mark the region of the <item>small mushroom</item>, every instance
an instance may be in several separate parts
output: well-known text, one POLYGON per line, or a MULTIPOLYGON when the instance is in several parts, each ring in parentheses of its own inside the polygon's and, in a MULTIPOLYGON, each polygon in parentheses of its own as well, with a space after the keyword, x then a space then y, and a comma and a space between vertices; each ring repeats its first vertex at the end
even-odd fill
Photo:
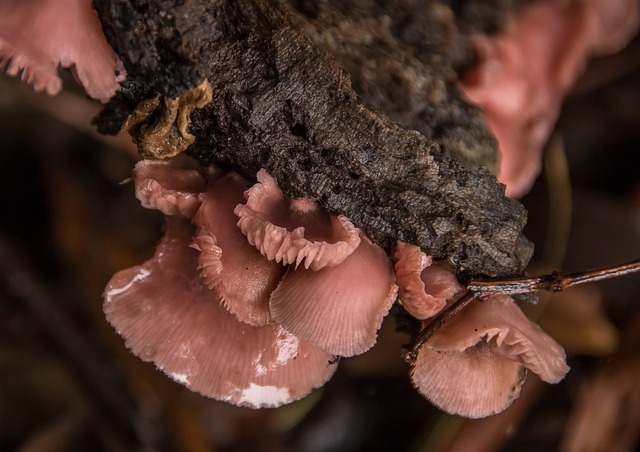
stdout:
POLYGON ((395 257, 395 269, 399 291, 399 297, 404 308, 414 317, 421 320, 433 317, 445 308, 449 300, 453 299, 463 289, 454 274, 437 265, 433 264, 432 258, 421 251, 419 247, 398 241, 396 246, 395 257))
POLYGON ((306 340, 335 355, 347 357, 365 352, 375 344, 377 337, 377 332, 396 297, 397 287, 388 256, 381 248, 373 244, 363 236, 357 249, 337 267, 326 267, 317 271, 299 268, 288 272, 271 296, 270 306, 273 319, 295 335, 306 340))
POLYGON ((285 265, 293 264, 297 267, 304 262, 304 267, 314 270, 339 265, 358 247, 360 240, 358 231, 348 219, 342 215, 335 216, 320 207, 315 201, 307 199, 286 199, 273 177, 264 170, 260 170, 257 175, 258 182, 246 192, 247 205, 238 205, 234 211, 239 218, 238 226, 250 243, 269 259, 285 265))
POLYGON ((475 300, 459 314, 435 332, 419 350, 411 372, 412 381, 418 391, 440 408, 447 412, 473 418, 478 418, 497 413, 507 408, 520 393, 525 368, 537 373, 544 382, 556 383, 562 379, 568 371, 564 349, 529 320, 508 296, 496 295, 483 302, 475 300))
POLYGON ((164 236, 153 258, 140 266, 121 271, 112 278, 105 290, 104 310, 109 321, 124 339, 131 351, 145 361, 152 361, 171 378, 193 390, 213 398, 252 408, 275 407, 303 397, 326 382, 334 373, 336 366, 328 365, 333 356, 294 336, 278 325, 252 326, 240 322, 222 307, 218 298, 199 278, 197 268, 198 252, 188 246, 194 233, 194 227, 184 220, 168 217, 164 236))
POLYGON ((199 269, 205 282, 220 298, 225 306, 241 321, 256 326, 270 323, 268 303, 270 293, 274 290, 282 274, 280 266, 267 260, 253 247, 249 244, 236 225, 237 219, 233 213, 234 206, 243 201, 243 193, 249 182, 234 173, 224 173, 215 167, 203 168, 188 156, 180 155, 170 159, 159 161, 145 160, 138 162, 134 171, 136 186, 136 195, 144 207, 162 211, 166 215, 190 219, 198 228, 191 247, 199 251, 199 269))
POLYGON ((178 216, 189 219, 193 217, 201 203, 199 195, 206 190, 208 179, 217 177, 222 173, 211 168, 207 174, 203 168, 194 165, 190 159, 179 156, 174 159, 161 161, 147 160, 140 161, 135 165, 134 173, 136 196, 141 203, 143 207, 158 210, 169 216, 178 216))
POLYGON ((566 1, 542 0, 523 5, 511 20, 505 33, 489 36, 479 35, 474 37, 479 63, 462 78, 462 89, 470 100, 481 107, 489 125, 498 140, 502 159, 498 179, 506 185, 507 196, 520 197, 528 192, 540 170, 542 149, 558 116, 563 98, 583 71, 590 57, 620 50, 636 32, 640 18, 637 0, 616 0, 609 2, 590 0, 570 0, 566 1))
POLYGON ((105 39, 99 20, 90 0, 52 0, 30 1, 0 0, 0 67, 7 65, 7 73, 13 77, 22 72, 22 79, 33 85, 36 91, 45 91, 50 95, 56 95, 62 88, 62 81, 57 73, 58 66, 69 68, 78 82, 82 84, 88 95, 103 102, 107 102, 119 88, 119 82, 124 80, 124 67, 105 39))

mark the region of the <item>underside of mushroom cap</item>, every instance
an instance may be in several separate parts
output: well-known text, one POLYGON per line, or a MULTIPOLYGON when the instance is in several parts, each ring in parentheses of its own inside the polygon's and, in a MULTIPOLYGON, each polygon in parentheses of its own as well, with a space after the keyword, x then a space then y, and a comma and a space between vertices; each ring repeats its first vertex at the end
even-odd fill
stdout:
POLYGON ((273 177, 268 174, 266 170, 260 170, 257 175, 258 183, 245 192, 246 204, 237 206, 234 213, 239 217, 238 226, 249 242, 268 258, 284 265, 295 264, 296 267, 303 263, 304 267, 314 270, 339 265, 358 247, 360 240, 358 229, 343 215, 335 216, 320 207, 315 201, 307 199, 286 199, 273 177))
POLYGON ((381 248, 371 243, 366 237, 362 237, 359 247, 338 266, 315 271, 299 268, 288 272, 271 296, 270 306, 272 318, 296 336, 305 339, 326 351, 336 355, 348 357, 365 352, 375 344, 377 337, 377 332, 396 297, 397 289, 394 276, 388 256, 381 248))
POLYGON ((435 405, 449 413, 471 418, 479 418, 492 415, 504 410, 519 396, 526 371, 520 363, 493 353, 485 342, 481 341, 475 345, 462 351, 444 351, 435 349, 425 345, 419 352, 410 374, 413 384, 419 392, 435 405))
POLYGON ((237 219, 233 212, 234 207, 243 200, 243 192, 249 182, 234 173, 228 173, 210 184, 206 192, 200 195, 201 205, 193 219, 198 228, 193 246, 200 251, 198 261, 202 277, 207 285, 221 298, 225 307, 241 321, 256 326, 270 324, 269 301, 270 294, 276 287, 283 273, 283 268, 278 264, 265 258, 255 247, 251 246, 236 225, 237 219))
POLYGON ((404 308, 414 317, 421 320, 431 318, 440 312, 455 295, 463 289, 454 274, 432 263, 432 258, 424 253, 417 246, 398 241, 396 247, 395 257, 396 261, 395 268, 400 299, 404 308))
POLYGON ((71 69, 75 77, 91 97, 106 102, 114 95, 119 88, 118 82, 124 80, 124 67, 105 39, 99 20, 90 0, 53 0, 31 1, 0 0, 0 67, 6 64, 8 75, 15 76, 22 71, 22 79, 33 85, 36 91, 45 91, 50 95, 56 95, 62 88, 62 82, 57 73, 59 65, 71 69))
POLYGON ((154 257, 141 266, 122 271, 115 275, 106 288, 104 309, 109 321, 124 338, 131 351, 145 361, 151 361, 176 381, 204 395, 235 404, 255 408, 280 406, 307 395, 311 390, 324 384, 335 371, 336 366, 328 364, 332 356, 308 343, 295 337, 276 324, 256 327, 239 322, 223 308, 214 293, 200 280, 197 270, 197 251, 188 247, 195 229, 186 221, 168 217, 165 234, 154 257))
POLYGON ((420 393, 447 412, 474 418, 487 416, 499 412, 508 407, 519 394, 523 378, 522 370, 526 368, 536 373, 546 382, 556 383, 563 378, 570 368, 566 365, 564 350, 523 314, 510 297, 499 294, 483 302, 475 300, 454 318, 439 328, 419 350, 411 374, 412 382, 420 393))
POLYGON ((473 346, 481 341, 485 341, 494 353, 519 362, 533 372, 539 375, 542 380, 549 383, 557 383, 565 376, 569 369, 566 363, 566 354, 560 345, 549 336, 537 325, 529 320, 508 295, 496 295, 483 302, 474 301, 461 313, 440 329, 427 343, 429 347, 442 351, 461 351, 473 346))
POLYGON ((169 216, 177 216, 185 218, 192 218, 201 204, 199 194, 207 190, 207 180, 219 176, 220 172, 213 167, 205 169, 196 164, 194 160, 188 157, 180 155, 174 158, 165 160, 142 160, 137 163, 134 170, 134 176, 136 192, 136 196, 141 203, 143 207, 158 210, 169 216))

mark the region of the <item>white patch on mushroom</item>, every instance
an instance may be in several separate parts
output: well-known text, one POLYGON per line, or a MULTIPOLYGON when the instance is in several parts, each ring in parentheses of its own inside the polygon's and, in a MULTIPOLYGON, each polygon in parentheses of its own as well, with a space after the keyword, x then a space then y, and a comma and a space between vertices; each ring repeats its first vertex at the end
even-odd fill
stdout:
POLYGON ((277 352, 277 364, 284 365, 290 360, 296 357, 298 353, 299 339, 295 336, 287 332, 284 328, 280 327, 278 333, 275 344, 277 352))
POLYGON ((105 295, 108 302, 112 297, 117 296, 127 291, 137 282, 143 281, 150 275, 150 271, 144 268, 141 268, 137 275, 133 278, 131 280, 126 286, 119 288, 114 288, 106 292, 105 295))
POLYGON ((305 198, 297 198, 289 200, 290 208, 295 211, 301 214, 310 214, 314 213, 319 210, 319 205, 314 200, 305 198))
POLYGON ((266 373, 267 369, 265 365, 261 363, 264 352, 263 351, 258 354, 255 357, 252 361, 252 363, 255 367, 255 375, 258 376, 264 376, 266 373))
POLYGON ((186 374, 178 373, 173 373, 169 374, 172 379, 177 382, 184 385, 189 385, 189 381, 190 375, 186 374))
POLYGON ((185 359, 189 358, 193 358, 194 356, 191 350, 189 342, 183 342, 185 343, 181 344, 179 348, 177 353, 179 357, 185 359))
POLYGON ((241 397, 238 403, 241 404, 246 403, 256 408, 272 406, 279 406, 290 401, 289 388, 279 388, 275 386, 262 386, 251 383, 249 387, 243 390, 242 389, 241 397))

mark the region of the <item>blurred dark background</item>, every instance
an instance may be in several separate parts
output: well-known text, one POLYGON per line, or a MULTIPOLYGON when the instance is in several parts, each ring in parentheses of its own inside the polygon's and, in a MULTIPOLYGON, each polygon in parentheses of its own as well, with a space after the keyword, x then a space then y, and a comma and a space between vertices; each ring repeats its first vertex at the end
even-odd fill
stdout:
MULTIPOLYGON (((567 349, 572 371, 562 383, 551 387, 530 376, 521 398, 506 412, 485 420, 469 421, 439 413, 412 388, 399 349, 407 338, 394 331, 393 318, 386 319, 376 348, 361 357, 343 360, 333 380, 307 398, 279 409, 257 411, 235 407, 195 395, 128 353, 123 342, 105 321, 101 309, 103 287, 114 272, 149 258, 160 235, 161 213, 141 209, 127 180, 137 157, 128 137, 106 138, 95 134, 89 120, 99 107, 85 98, 70 79, 65 81, 66 92, 54 98, 32 92, 30 88, 2 75, 0 91, 0 450, 47 451, 269 451, 584 450, 637 450, 640 413, 640 274, 543 297, 537 306, 527 306, 527 312, 567 349)), ((545 152, 545 169, 525 201, 531 219, 526 232, 537 245, 531 273, 585 270, 640 258, 640 41, 636 40, 621 54, 595 61, 566 100, 560 120, 545 152)))

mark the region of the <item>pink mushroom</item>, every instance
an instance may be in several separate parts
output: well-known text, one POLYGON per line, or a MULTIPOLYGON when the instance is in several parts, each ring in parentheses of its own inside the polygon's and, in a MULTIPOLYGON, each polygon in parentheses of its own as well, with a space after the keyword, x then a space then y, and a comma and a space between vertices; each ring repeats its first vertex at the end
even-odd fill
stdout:
POLYGON ((505 33, 494 36, 477 35, 475 39, 479 63, 463 77, 462 88, 469 99, 481 107, 490 127, 498 140, 502 158, 498 179, 505 184, 507 196, 520 197, 527 193, 540 170, 542 149, 558 116, 563 98, 582 72, 591 56, 618 51, 636 32, 639 20, 637 0, 617 0, 610 2, 591 0, 540 0, 524 6, 511 20, 505 33))
POLYGON ((421 320, 428 319, 436 315, 444 309, 449 301, 455 298, 455 295, 464 290, 463 286, 459 284, 454 274, 433 263, 432 258, 421 251, 419 247, 398 241, 396 247, 395 259, 396 257, 395 270, 399 287, 399 297, 405 310, 415 318, 421 320))
POLYGON ((57 73, 59 65, 70 69, 77 80, 91 97, 106 102, 115 94, 119 87, 118 83, 124 79, 124 67, 105 39, 96 12, 92 7, 91 0, 0 0, 0 67, 5 66, 8 74, 12 76, 22 73, 22 79, 33 85, 36 91, 45 91, 50 95, 56 95, 62 89, 62 81, 57 73))
POLYGON ((181 156, 175 159, 157 162, 143 161, 135 166, 136 194, 144 206, 159 209, 168 216, 165 235, 153 258, 141 266, 118 273, 107 286, 104 305, 108 320, 125 339, 132 352, 155 364, 176 380, 208 396, 236 404, 256 407, 277 406, 300 398, 323 383, 332 375, 335 366, 328 364, 333 355, 352 356, 368 350, 375 343, 378 329, 396 297, 395 277, 388 257, 345 218, 331 215, 311 200, 286 200, 271 175, 262 170, 258 175, 258 183, 245 192, 250 183, 236 173, 202 168, 181 156))
MULTIPOLYGON (((415 246, 399 242, 396 248, 395 276, 387 256, 345 218, 331 215, 310 199, 287 199, 265 170, 258 172, 258 182, 253 185, 238 174, 200 166, 188 157, 179 156, 168 161, 139 161, 135 168, 136 194, 144 206, 160 210, 167 215, 167 229, 154 257, 141 266, 116 274, 105 290, 105 313, 135 355, 153 362, 174 379, 205 395, 236 404, 256 407, 277 406, 295 400, 327 381, 335 369, 328 364, 334 355, 352 356, 368 350, 376 341, 377 332, 398 292, 405 308, 425 325, 465 291, 452 273, 443 268, 415 246)), ((563 349, 528 320, 508 296, 496 296, 483 303, 475 301, 431 337, 419 348, 411 373, 413 383, 422 394, 442 409, 469 417, 481 417, 503 410, 519 393, 526 367, 548 382, 558 382, 568 370, 563 349)))
POLYGON ((564 350, 535 324, 529 320, 508 296, 499 295, 482 302, 476 300, 457 316, 439 329, 424 345, 419 351, 411 373, 413 383, 420 393, 437 406, 448 412, 472 418, 484 417, 504 410, 519 395, 526 368, 539 375, 542 380, 551 383, 558 383, 570 369, 566 366, 564 350))
POLYGON ((272 322, 269 304, 270 295, 276 287, 284 272, 284 268, 273 261, 264 258, 257 249, 250 244, 237 226, 238 219, 233 213, 234 208, 244 200, 243 193, 248 182, 234 173, 227 173, 211 182, 206 192, 199 195, 201 205, 193 221, 199 226, 194 242, 194 247, 200 251, 199 266, 203 279, 219 294, 228 310, 241 321, 256 326, 264 325, 272 322))
MULTIPOLYGON (((411 370, 412 382, 419 392, 437 406, 447 412, 473 418, 483 417, 503 411, 519 395, 526 368, 536 373, 546 382, 556 383, 562 379, 568 370, 563 349, 523 314, 510 297, 499 294, 483 302, 475 300, 450 321, 439 328, 419 349, 411 370)), ((404 307, 411 314, 424 321, 423 328, 430 323, 429 318, 436 315, 465 291, 452 274, 432 263, 430 258, 415 247, 398 242, 396 253, 396 270, 400 296, 404 307)))
POLYGON ((360 244, 359 232, 344 215, 331 215, 314 201, 309 199, 285 199, 275 180, 264 169, 257 173, 258 183, 247 192, 247 205, 240 205, 234 210, 240 219, 238 225, 248 241, 270 260, 274 260, 284 265, 293 264, 297 267, 303 262, 305 268, 315 270, 340 265, 360 244))
POLYGON ((255 327, 241 322, 221 306, 218 296, 198 276, 198 252, 188 246, 196 229, 186 220, 168 217, 164 236, 154 257, 141 266, 121 271, 112 278, 105 291, 104 309, 108 319, 126 339, 127 346, 143 360, 153 362, 176 381, 202 394, 238 405, 256 408, 278 406, 303 397, 314 388, 323 385, 332 375, 337 367, 328 364, 332 356, 309 343, 295 337, 276 324, 255 327))
POLYGON ((384 251, 362 236, 360 246, 338 266, 317 271, 302 269, 291 271, 284 277, 276 290, 272 293, 270 305, 273 318, 290 332, 315 344, 323 349, 340 356, 353 356, 367 351, 375 342, 383 320, 396 298, 397 288, 393 282, 395 278, 387 272, 388 257, 384 251))

